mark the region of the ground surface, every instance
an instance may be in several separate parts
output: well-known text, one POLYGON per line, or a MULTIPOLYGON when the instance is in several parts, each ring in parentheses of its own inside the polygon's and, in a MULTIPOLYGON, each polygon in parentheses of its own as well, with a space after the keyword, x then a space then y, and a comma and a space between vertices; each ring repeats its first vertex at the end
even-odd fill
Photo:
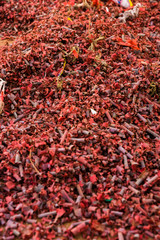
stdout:
MULTIPOLYGON (((45 1, 35 0, 19 1, 0 1, 0 78, 6 81, 4 100, 1 91, 0 141, 0 236, 4 239, 101 239, 149 239, 159 239, 159 213, 160 189, 159 185, 160 123, 160 107, 159 24, 158 1, 144 1, 137 16, 124 22, 120 21, 119 16, 125 10, 111 2, 86 9, 75 8, 75 1, 45 1)), ((137 2, 133 1, 134 7, 137 2)))

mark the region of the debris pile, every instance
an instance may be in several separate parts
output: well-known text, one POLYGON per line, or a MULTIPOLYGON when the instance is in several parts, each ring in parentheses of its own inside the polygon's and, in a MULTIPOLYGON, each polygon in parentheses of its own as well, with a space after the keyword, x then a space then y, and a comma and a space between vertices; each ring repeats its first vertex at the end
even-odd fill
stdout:
POLYGON ((158 1, 143 1, 135 18, 122 21, 118 18, 125 15, 125 10, 117 6, 112 2, 84 9, 74 7, 76 1, 23 1, 12 0, 0 6, 1 15, 0 26, 2 38, 15 38, 13 43, 0 48, 0 77, 5 83, 5 90, 0 118, 0 234, 3 239, 54 239, 62 237, 66 239, 73 239, 80 234, 86 239, 97 239, 99 235, 103 239, 159 239, 159 213, 160 189, 159 184, 160 174, 159 167, 160 145, 160 83, 159 52, 158 1), (72 223, 67 229, 64 224, 68 222, 72 223))

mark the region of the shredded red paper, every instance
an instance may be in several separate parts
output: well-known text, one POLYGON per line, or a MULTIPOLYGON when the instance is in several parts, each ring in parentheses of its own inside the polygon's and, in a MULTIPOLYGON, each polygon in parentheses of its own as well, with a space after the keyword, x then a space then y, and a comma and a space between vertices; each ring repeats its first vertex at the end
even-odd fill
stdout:
MULTIPOLYGON (((129 9, 125 9, 111 1, 71 1, 55 0, 51 1, 31 0, 23 1, 9 0, 0 2, 0 178, 0 239, 8 240, 13 239, 73 239, 77 238, 90 239, 128 240, 135 239, 158 240, 160 235, 160 210, 159 206, 160 198, 160 172, 159 168, 160 150, 160 78, 159 55, 160 46, 159 35, 159 1, 144 0, 134 17, 127 17, 124 22, 119 19, 129 9)), ((133 0, 133 9, 138 2, 133 0)))

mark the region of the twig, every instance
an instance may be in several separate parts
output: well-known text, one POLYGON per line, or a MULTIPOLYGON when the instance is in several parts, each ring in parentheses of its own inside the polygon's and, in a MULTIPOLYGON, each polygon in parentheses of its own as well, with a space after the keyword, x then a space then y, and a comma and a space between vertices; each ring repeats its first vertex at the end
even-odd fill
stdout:
POLYGON ((64 71, 66 64, 66 59, 64 59, 64 63, 62 71, 59 73, 57 80, 57 88, 60 89, 61 89, 62 85, 62 81, 60 81, 60 78, 64 71))
POLYGON ((31 163, 33 167, 37 173, 38 175, 42 175, 41 174, 36 167, 33 162, 31 158, 31 157, 32 152, 30 148, 29 158, 31 163))
POLYGON ((126 11, 122 14, 120 14, 119 20, 125 23, 127 22, 125 21, 129 18, 133 18, 138 17, 139 11, 140 6, 141 8, 141 4, 139 3, 137 3, 135 7, 134 5, 134 8, 130 10, 126 11))

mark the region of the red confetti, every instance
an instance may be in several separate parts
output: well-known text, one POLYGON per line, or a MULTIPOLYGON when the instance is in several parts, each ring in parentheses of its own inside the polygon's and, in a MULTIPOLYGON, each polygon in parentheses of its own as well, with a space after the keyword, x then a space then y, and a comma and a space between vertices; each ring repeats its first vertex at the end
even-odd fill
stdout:
POLYGON ((6 184, 7 188, 10 190, 14 188, 15 187, 15 183, 11 182, 13 181, 8 181, 6 184))

